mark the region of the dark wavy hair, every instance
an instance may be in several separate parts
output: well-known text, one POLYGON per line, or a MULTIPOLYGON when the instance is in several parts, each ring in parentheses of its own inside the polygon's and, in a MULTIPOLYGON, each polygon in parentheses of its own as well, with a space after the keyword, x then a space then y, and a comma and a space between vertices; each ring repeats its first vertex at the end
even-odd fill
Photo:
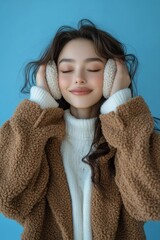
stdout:
MULTIPOLYGON (((69 26, 63 26, 59 28, 54 38, 50 44, 41 56, 39 60, 28 63, 25 69, 25 81, 24 85, 21 90, 22 93, 29 93, 30 87, 35 84, 36 74, 41 64, 47 64, 49 60, 54 60, 56 64, 60 53, 64 46, 70 41, 74 39, 81 38, 86 39, 92 41, 95 47, 96 53, 100 56, 106 59, 119 59, 123 60, 126 64, 128 68, 129 74, 132 80, 133 80, 138 65, 138 61, 135 55, 131 54, 127 54, 125 46, 121 42, 114 38, 111 34, 96 27, 97 26, 87 19, 84 19, 79 21, 77 29, 69 26)), ((91 148, 88 154, 82 160, 90 165, 92 172, 92 182, 100 186, 101 182, 101 175, 99 165, 98 163, 99 157, 103 156, 110 152, 109 144, 104 140, 102 141, 103 138, 100 120, 98 116, 96 123, 94 138, 91 148)), ((59 101, 59 107, 65 109, 69 108, 69 104, 62 97, 59 101)), ((114 157, 109 163, 113 174, 115 173, 114 164, 114 157)), ((133 95, 133 82, 131 80, 130 88, 133 95)), ((106 100, 102 97, 101 104, 106 100)))

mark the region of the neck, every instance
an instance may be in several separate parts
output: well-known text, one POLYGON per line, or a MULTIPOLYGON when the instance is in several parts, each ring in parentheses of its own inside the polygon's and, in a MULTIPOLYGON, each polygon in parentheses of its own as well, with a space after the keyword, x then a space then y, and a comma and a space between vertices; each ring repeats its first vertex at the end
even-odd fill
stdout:
POLYGON ((73 116, 78 119, 85 119, 94 118, 98 116, 99 110, 99 104, 97 105, 95 105, 89 108, 76 108, 72 106, 70 106, 70 111, 73 116))
POLYGON ((71 106, 70 110, 71 114, 78 119, 87 119, 97 117, 97 113, 96 113, 93 111, 89 110, 89 111, 86 109, 80 109, 72 108, 71 106))

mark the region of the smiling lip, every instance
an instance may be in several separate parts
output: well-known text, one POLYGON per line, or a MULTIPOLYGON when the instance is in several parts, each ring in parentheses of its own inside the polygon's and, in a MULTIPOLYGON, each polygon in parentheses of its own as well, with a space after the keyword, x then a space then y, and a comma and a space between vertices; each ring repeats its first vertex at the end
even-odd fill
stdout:
POLYGON ((89 94, 92 90, 91 90, 87 88, 77 88, 70 91, 70 92, 75 95, 85 95, 89 94))

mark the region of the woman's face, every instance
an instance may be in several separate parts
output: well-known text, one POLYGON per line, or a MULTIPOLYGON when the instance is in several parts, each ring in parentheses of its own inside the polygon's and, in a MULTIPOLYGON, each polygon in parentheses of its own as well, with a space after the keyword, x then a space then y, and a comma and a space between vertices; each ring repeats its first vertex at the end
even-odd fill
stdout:
POLYGON ((104 66, 107 61, 103 58, 98 56, 95 51, 93 43, 91 41, 84 39, 76 39, 72 40, 65 45, 60 54, 58 60, 58 67, 59 85, 62 95, 66 101, 70 104, 72 111, 76 109, 76 111, 80 109, 86 110, 90 111, 94 109, 99 102, 102 97, 103 79, 104 66))

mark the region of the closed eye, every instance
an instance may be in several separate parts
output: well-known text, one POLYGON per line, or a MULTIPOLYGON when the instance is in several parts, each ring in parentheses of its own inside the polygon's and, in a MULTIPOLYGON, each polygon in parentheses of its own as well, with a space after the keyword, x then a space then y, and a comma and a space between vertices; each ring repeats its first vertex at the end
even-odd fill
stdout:
POLYGON ((72 70, 69 70, 65 71, 60 71, 63 73, 67 73, 72 72, 72 70))
POLYGON ((94 70, 87 70, 90 72, 98 72, 102 69, 96 69, 94 70))

